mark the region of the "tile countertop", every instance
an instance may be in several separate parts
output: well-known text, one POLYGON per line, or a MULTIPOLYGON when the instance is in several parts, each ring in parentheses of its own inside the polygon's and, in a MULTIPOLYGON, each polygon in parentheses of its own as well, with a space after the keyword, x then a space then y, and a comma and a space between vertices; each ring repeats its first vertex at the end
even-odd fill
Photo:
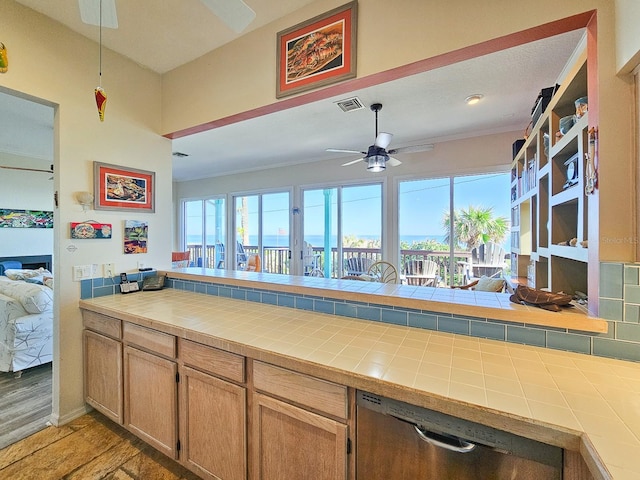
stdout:
POLYGON ((81 307, 213 346, 357 388, 454 415, 568 449, 580 452, 597 479, 637 480, 640 475, 640 404, 640 364, 559 351, 305 311, 172 289, 107 296, 79 301, 81 307))
POLYGON ((500 320, 549 327, 567 328, 573 330, 596 333, 606 333, 608 328, 607 320, 589 316, 582 307, 564 309, 560 312, 551 312, 536 307, 517 304, 510 301, 508 293, 481 292, 466 290, 347 280, 341 280, 316 277, 285 275, 228 270, 197 268, 185 268, 159 272, 166 273, 170 278, 280 291, 284 293, 305 294, 342 300, 369 302, 384 305, 427 310, 439 313, 485 317, 500 320))

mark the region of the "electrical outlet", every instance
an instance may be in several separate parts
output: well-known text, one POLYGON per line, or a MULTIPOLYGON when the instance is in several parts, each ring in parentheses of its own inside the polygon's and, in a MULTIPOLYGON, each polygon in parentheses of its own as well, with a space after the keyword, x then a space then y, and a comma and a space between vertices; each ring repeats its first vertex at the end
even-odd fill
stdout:
POLYGON ((81 265, 73 266, 73 281, 80 281, 85 279, 89 279, 93 278, 94 274, 97 269, 97 264, 90 264, 86 265, 81 265))
POLYGON ((138 269, 142 269, 145 268, 145 264, 144 262, 138 261, 137 264, 138 269))
POLYGON ((107 278, 111 278, 116 275, 115 274, 115 264, 113 263, 106 263, 102 265, 103 269, 103 277, 107 278))

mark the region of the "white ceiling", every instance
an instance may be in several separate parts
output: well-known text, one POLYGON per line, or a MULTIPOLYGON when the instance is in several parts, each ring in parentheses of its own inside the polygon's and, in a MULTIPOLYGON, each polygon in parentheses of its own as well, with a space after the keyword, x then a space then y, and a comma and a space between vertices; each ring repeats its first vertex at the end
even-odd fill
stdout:
MULTIPOLYGON (((429 143, 437 143, 446 140, 508 131, 523 132, 529 121, 531 109, 540 89, 554 84, 584 33, 578 30, 354 92, 366 108, 344 114, 334 102, 353 95, 343 95, 173 140, 173 150, 190 155, 183 158, 174 158, 173 179, 179 181, 322 160, 333 160, 337 166, 358 156, 325 152, 328 147, 365 151, 375 137, 374 114, 367 108, 371 103, 382 102, 383 108, 379 115, 379 130, 394 133, 390 148, 429 143), (475 92, 485 96, 476 106, 465 105, 464 99, 475 92)), ((193 59, 239 36, 223 24, 198 0, 163 0, 159 9, 157 0, 116 1, 119 29, 103 31, 103 44, 143 65, 161 73, 193 59)), ((42 122, 35 109, 26 109, 13 98, 0 94, 0 151, 15 150, 15 144, 22 135, 30 139, 28 148, 35 149, 34 136, 25 132, 28 128, 23 121, 13 122, 12 115, 27 116, 35 114, 34 129, 42 122)), ((16 0, 97 41, 98 28, 81 23, 77 0, 16 0)), ((256 28, 299 8, 312 0, 244 0, 258 15, 246 31, 256 28)), ((361 163, 347 168, 365 168, 361 163)))

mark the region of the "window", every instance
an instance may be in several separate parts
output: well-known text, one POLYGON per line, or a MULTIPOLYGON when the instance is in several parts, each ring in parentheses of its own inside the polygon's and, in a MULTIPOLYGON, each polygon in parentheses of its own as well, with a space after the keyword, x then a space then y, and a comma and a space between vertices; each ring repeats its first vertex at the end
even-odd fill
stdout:
POLYGON ((304 218, 303 227, 303 246, 311 246, 311 251, 301 250, 302 271, 305 275, 316 274, 320 276, 339 278, 348 274, 365 274, 368 265, 381 258, 382 246, 382 184, 371 184, 306 190, 303 191, 304 218), (360 266, 359 270, 348 266, 360 266))
POLYGON ((225 201, 223 197, 197 200, 188 200, 183 202, 184 222, 184 237, 183 241, 186 249, 190 251, 190 258, 194 265, 209 268, 220 268, 219 266, 224 260, 224 254, 219 245, 224 244, 225 230, 225 201))
POLYGON ((227 267, 243 271, 246 267, 248 256, 252 254, 260 255, 262 271, 273 273, 290 274, 290 192, 276 192, 235 197, 235 244, 233 254, 235 258, 234 264, 227 263, 227 267))
POLYGON ((404 181, 399 183, 399 223, 398 232, 400 248, 400 269, 404 274, 411 273, 417 262, 422 268, 431 262, 437 263, 435 278, 428 281, 437 285, 459 285, 465 283, 465 270, 471 257, 471 249, 483 243, 492 242, 502 245, 506 253, 510 251, 509 218, 510 214, 509 197, 509 175, 505 173, 490 174, 404 181), (453 213, 454 222, 449 221, 453 213))

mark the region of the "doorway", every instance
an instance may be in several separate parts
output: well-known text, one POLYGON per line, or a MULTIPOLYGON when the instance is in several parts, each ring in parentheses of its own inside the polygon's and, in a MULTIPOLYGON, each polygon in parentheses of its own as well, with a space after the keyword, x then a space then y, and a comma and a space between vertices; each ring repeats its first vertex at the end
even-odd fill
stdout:
MULTIPOLYGON (((25 217, 31 216, 42 218, 52 218, 54 210, 54 107, 27 95, 0 87, 0 173, 0 209, 9 210, 25 217)), ((3 432, 4 442, 13 443, 45 427, 51 415, 52 395, 52 363, 50 355, 34 360, 29 369, 7 360, 0 370, 0 381, 2 385, 2 398, 24 398, 25 402, 17 401, 21 408, 15 412, 7 405, 0 403, 1 412, 10 431, 3 432)), ((49 257, 51 263, 54 249, 55 221, 52 227, 36 228, 28 222, 17 222, 9 228, 0 228, 0 258, 17 258, 49 257)), ((53 319, 55 308, 54 304, 40 327, 53 334, 53 319)), ((4 281, 25 281, 12 279, 4 274, 4 281)), ((0 358, 7 358, 6 352, 0 352, 0 358)), ((9 349, 4 343, 0 348, 9 349)))

